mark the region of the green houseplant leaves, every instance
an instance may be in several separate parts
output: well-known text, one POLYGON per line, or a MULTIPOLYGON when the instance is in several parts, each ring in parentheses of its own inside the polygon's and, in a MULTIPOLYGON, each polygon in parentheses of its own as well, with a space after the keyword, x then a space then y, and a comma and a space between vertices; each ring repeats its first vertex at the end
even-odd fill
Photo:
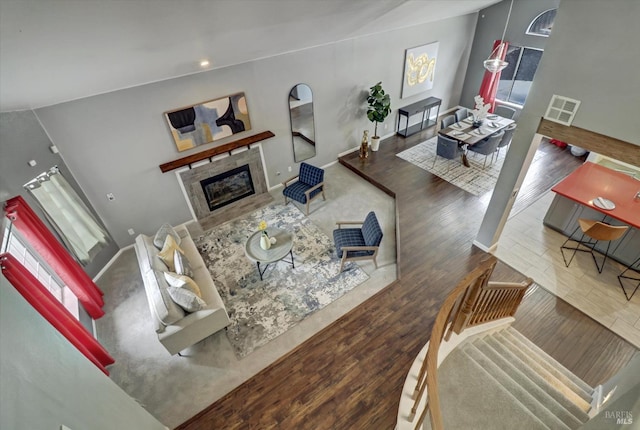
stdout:
POLYGON ((382 82, 379 82, 370 88, 370 92, 367 98, 368 107, 367 114, 368 119, 375 124, 374 129, 374 137, 379 137, 377 134, 377 124, 383 122, 391 111, 390 96, 386 94, 382 87, 382 82))

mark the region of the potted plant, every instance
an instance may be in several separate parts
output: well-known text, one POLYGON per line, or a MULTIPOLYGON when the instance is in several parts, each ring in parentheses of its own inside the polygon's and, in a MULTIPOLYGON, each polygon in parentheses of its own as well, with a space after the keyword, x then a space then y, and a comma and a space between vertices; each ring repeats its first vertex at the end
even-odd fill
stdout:
POLYGON ((371 138, 371 148, 374 152, 378 150, 380 138, 377 133, 377 127, 378 123, 384 122, 385 119, 391 111, 390 100, 390 96, 386 94, 382 87, 381 82, 380 82, 370 88, 370 92, 367 98, 368 107, 367 114, 368 119, 375 124, 374 127, 374 134, 371 138))

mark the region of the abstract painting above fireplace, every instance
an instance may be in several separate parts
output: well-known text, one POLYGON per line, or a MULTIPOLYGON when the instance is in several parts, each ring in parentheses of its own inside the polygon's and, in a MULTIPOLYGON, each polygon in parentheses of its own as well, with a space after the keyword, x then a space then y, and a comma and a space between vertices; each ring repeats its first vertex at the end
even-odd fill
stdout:
POLYGON ((239 93, 233 95, 164 113, 178 151, 182 151, 251 129, 251 125, 246 100, 244 93, 239 93))
POLYGON ((269 195, 259 147, 253 148, 221 158, 197 167, 179 172, 178 176, 193 214, 204 230, 261 207, 274 199, 269 195))

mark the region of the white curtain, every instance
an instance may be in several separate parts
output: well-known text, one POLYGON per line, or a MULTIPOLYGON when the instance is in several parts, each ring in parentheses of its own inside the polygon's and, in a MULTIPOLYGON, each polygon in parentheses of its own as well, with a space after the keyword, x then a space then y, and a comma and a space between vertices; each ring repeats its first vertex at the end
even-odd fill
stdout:
POLYGON ((52 168, 49 172, 41 174, 34 180, 25 185, 41 206, 55 227, 65 243, 81 263, 85 264, 91 261, 93 254, 108 242, 108 234, 97 222, 79 196, 62 175, 57 168, 52 168))

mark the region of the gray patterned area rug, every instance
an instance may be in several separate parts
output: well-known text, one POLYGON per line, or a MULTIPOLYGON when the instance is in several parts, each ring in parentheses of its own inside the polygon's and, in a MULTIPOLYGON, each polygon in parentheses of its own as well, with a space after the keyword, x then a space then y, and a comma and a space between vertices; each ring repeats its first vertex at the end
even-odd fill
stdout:
POLYGON ((490 165, 491 155, 487 161, 487 167, 483 170, 484 155, 476 154, 469 151, 467 155, 471 167, 466 167, 462 164, 460 159, 450 160, 437 156, 434 167, 434 159, 436 152, 437 136, 425 141, 395 155, 405 160, 476 196, 480 196, 493 190, 504 161, 506 148, 501 149, 496 160, 490 165))
POLYGON ((242 358, 281 334, 314 312, 326 306, 368 279, 368 275, 355 263, 346 264, 343 272, 339 273, 340 262, 336 256, 334 242, 322 232, 294 205, 284 205, 280 203, 267 206, 248 215, 222 224, 194 239, 224 302, 232 322, 227 331, 227 335, 237 356, 242 358), (244 247, 247 238, 256 231, 261 220, 266 221, 269 227, 274 227, 293 233, 293 252, 295 267, 283 261, 271 264, 264 274, 264 281, 260 279, 255 263, 246 257, 244 247))

